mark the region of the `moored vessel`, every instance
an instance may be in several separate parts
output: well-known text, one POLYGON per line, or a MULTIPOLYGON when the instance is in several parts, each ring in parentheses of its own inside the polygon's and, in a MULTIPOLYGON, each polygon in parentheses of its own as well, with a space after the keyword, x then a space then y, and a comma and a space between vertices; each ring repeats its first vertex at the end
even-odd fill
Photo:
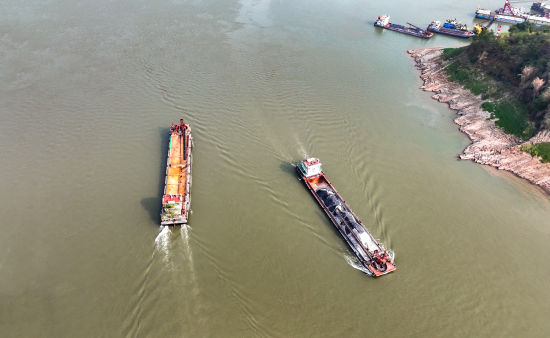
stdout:
POLYGON ((539 12, 539 15, 532 15, 530 14, 522 8, 513 7, 509 0, 505 0, 504 7, 493 11, 485 9, 476 9, 476 18, 494 21, 516 24, 526 22, 530 22, 537 25, 550 25, 550 6, 546 5, 541 1, 533 3, 531 9, 536 12, 539 12))
POLYGON ((550 25, 550 14, 546 14, 545 16, 529 15, 526 16, 526 20, 536 25, 550 25))
POLYGON ((170 131, 170 137, 166 169, 164 193, 162 198, 161 225, 167 225, 186 224, 188 221, 191 199, 191 194, 190 192, 192 179, 191 175, 192 159, 192 144, 193 144, 190 127, 181 119, 179 124, 172 124, 170 131))
POLYGON ((461 24, 455 20, 448 20, 442 25, 440 21, 434 21, 428 26, 428 30, 432 32, 446 35, 461 38, 469 38, 475 35, 468 31, 466 25, 461 24))
POLYGON ((337 191, 322 171, 321 162, 316 158, 310 158, 297 164, 297 170, 299 175, 308 189, 325 212, 335 227, 352 250, 365 270, 364 271, 368 274, 375 277, 387 274, 395 270, 394 255, 391 250, 387 250, 380 244, 373 237, 337 191))
POLYGON ((512 7, 509 0, 505 0, 504 7, 493 11, 485 9, 476 9, 476 18, 500 22, 513 23, 522 23, 526 21, 526 15, 525 11, 521 8, 512 7))
POLYGON ((491 10, 478 9, 476 12, 476 18, 500 22, 516 24, 517 23, 522 23, 526 21, 525 17, 522 17, 506 15, 499 14, 495 12, 489 11, 491 10))
POLYGON ((536 25, 550 25, 550 5, 545 3, 544 1, 538 1, 532 3, 531 10, 532 12, 539 13, 534 15, 527 15, 526 17, 527 21, 532 23, 536 25))
POLYGON ((421 38, 427 39, 433 36, 433 33, 408 23, 409 27, 401 25, 391 23, 389 15, 380 15, 374 23, 374 26, 394 31, 413 36, 421 38))
POLYGON ((532 11, 537 12, 544 16, 545 15, 550 14, 550 5, 545 3, 544 1, 537 1, 532 3, 531 9, 532 11))

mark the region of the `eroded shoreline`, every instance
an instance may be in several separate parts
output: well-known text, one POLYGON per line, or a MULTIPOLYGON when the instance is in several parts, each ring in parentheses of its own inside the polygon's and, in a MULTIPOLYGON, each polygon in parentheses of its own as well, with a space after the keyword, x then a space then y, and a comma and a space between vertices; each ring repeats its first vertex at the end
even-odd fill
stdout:
POLYGON ((464 149, 459 158, 509 171, 522 178, 542 188, 546 193, 550 194, 550 163, 542 163, 539 158, 534 157, 520 150, 521 145, 531 143, 550 142, 550 131, 542 131, 527 141, 523 141, 512 135, 506 134, 497 126, 493 120, 489 120, 490 113, 485 111, 481 107, 483 100, 458 84, 448 80, 444 69, 447 64, 441 57, 443 48, 427 48, 410 50, 408 52, 414 59, 417 67, 421 73, 420 77, 424 83, 420 88, 426 91, 435 93, 431 98, 446 104, 459 115, 454 121, 462 132, 468 135, 472 143, 464 149))

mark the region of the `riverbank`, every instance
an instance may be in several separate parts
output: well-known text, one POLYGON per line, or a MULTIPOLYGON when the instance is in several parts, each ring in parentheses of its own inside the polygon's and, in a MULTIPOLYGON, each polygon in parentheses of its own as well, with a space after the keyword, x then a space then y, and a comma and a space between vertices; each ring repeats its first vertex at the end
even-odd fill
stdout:
POLYGON ((482 99, 464 88, 459 84, 449 81, 444 69, 448 63, 441 57, 443 48, 428 48, 423 49, 409 50, 408 53, 414 58, 417 68, 422 72, 420 76, 424 83, 421 87, 424 91, 436 93, 431 97, 440 102, 445 103, 460 116, 453 121, 458 125, 460 130, 468 135, 472 142, 459 156, 460 159, 471 160, 477 163, 492 166, 502 170, 506 170, 539 186, 550 195, 550 163, 542 163, 539 158, 533 157, 520 149, 522 145, 544 142, 550 142, 550 131, 541 131, 526 142, 514 136, 503 132, 500 128, 496 126, 494 120, 489 119, 491 114, 481 108, 482 99))

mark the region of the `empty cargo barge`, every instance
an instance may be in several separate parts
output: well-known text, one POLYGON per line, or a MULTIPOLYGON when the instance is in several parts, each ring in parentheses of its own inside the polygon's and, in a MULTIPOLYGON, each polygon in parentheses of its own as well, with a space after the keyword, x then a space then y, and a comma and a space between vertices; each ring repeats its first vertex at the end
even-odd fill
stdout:
POLYGON ((427 39, 433 36, 433 33, 418 27, 409 23, 407 24, 411 27, 406 27, 402 25, 394 24, 390 22, 390 17, 387 15, 382 15, 377 18, 374 24, 374 26, 394 31, 413 36, 421 38, 427 39))
POLYGON ((317 201, 353 252, 354 252, 362 266, 366 269, 365 272, 370 275, 375 277, 387 274, 395 270, 394 257, 392 250, 387 250, 377 242, 347 204, 322 171, 320 161, 316 158, 310 158, 297 164, 297 169, 298 173, 308 189, 317 201))
POLYGON ((167 160, 164 193, 162 198, 161 225, 167 225, 186 224, 188 221, 191 199, 190 188, 191 190, 192 144, 191 130, 188 124, 185 124, 182 118, 179 124, 173 124, 170 130, 170 139, 167 160))

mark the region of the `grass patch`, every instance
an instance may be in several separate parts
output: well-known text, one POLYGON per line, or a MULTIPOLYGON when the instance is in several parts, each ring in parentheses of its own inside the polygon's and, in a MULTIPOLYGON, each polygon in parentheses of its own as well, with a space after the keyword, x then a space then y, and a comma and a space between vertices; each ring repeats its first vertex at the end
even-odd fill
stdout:
POLYGON ((456 61, 447 66, 445 70, 450 80, 459 83, 476 95, 483 95, 489 97, 489 92, 493 94, 494 90, 490 90, 489 80, 486 79, 480 72, 476 71, 472 68, 466 64, 460 61, 456 61))
POLYGON ((506 133, 514 135, 524 140, 526 140, 533 136, 535 132, 528 120, 528 110, 525 105, 518 101, 504 101, 500 102, 485 102, 482 104, 482 108, 487 111, 492 113, 490 117, 499 119, 494 123, 503 129, 506 133))
POLYGON ((482 104, 482 108, 486 111, 490 112, 494 112, 496 109, 497 103, 493 102, 485 102, 482 104))
POLYGON ((464 48, 444 48, 443 51, 442 56, 444 60, 448 60, 452 59, 463 52, 464 50, 464 48))
POLYGON ((550 162, 550 142, 542 142, 544 143, 540 143, 529 145, 525 145, 521 147, 521 150, 530 154, 533 156, 540 156, 541 158, 541 162, 546 163, 550 162))
MULTIPOLYGON (((531 123, 529 122, 528 107, 523 103, 518 100, 504 100, 496 102, 483 102, 482 108, 491 113, 491 119, 499 119, 494 123, 503 129, 505 133, 512 134, 524 140, 528 139, 534 135, 535 131, 531 123)), ((483 100, 491 97, 498 98, 499 94, 495 84, 480 72, 466 63, 458 60, 448 65, 445 70, 450 81, 458 82, 465 88, 469 90, 476 95, 482 95, 483 100)))

